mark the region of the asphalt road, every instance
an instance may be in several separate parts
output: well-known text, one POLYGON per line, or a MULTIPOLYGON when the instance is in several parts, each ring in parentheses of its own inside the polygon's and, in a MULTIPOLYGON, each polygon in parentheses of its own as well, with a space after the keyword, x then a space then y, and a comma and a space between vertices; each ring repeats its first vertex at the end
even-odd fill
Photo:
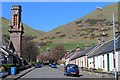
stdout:
POLYGON ((64 74, 63 70, 62 70, 58 68, 51 68, 47 66, 41 68, 37 68, 28 73, 22 77, 20 78, 78 78, 80 77, 75 77, 71 76, 73 77, 68 76, 64 76, 64 74))
POLYGON ((91 75, 89 74, 84 73, 80 71, 80 76, 74 77, 76 76, 64 76, 64 72, 63 69, 65 68, 58 66, 58 68, 53 68, 46 66, 45 66, 41 68, 36 68, 30 72, 20 78, 20 79, 29 78, 70 78, 68 80, 71 78, 73 79, 74 78, 99 78, 101 77, 91 75))

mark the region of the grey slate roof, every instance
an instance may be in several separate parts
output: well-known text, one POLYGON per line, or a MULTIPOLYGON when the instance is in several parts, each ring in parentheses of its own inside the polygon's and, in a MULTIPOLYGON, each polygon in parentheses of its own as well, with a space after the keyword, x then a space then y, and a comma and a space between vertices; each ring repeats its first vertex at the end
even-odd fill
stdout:
POLYGON ((19 59, 19 57, 15 54, 9 51, 9 50, 4 49, 3 47, 0 48, 2 49, 1 51, 3 54, 8 56, 10 55, 11 56, 15 57, 19 59), (2 50, 4 50, 6 53, 3 52, 2 50), (7 54, 6 54, 7 53, 7 54))
POLYGON ((96 47, 96 44, 95 46, 89 47, 86 49, 77 53, 74 57, 69 60, 73 60, 80 57, 84 56, 90 51, 96 47))
MULTIPOLYGON (((113 52, 114 48, 114 41, 112 40, 109 41, 104 43, 99 46, 98 48, 88 55, 88 59, 90 57, 97 56, 103 54, 110 53, 108 52, 113 52)), ((116 50, 120 50, 120 36, 116 41, 116 50)))
POLYGON ((72 58, 70 57, 74 55, 74 53, 79 52, 75 50, 79 48, 78 47, 74 49, 65 57, 66 59, 70 58, 72 58))

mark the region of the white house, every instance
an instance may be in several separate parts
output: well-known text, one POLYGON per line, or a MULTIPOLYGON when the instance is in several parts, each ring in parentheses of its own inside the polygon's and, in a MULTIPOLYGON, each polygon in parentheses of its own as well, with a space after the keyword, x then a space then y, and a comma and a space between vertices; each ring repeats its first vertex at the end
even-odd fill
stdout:
POLYGON ((88 57, 88 68, 103 69, 105 71, 113 71, 113 69, 117 68, 117 71, 120 71, 120 37, 119 37, 116 42, 116 51, 114 54, 114 44, 113 40, 108 41, 102 44, 96 49, 89 54, 88 57))
POLYGON ((70 61, 76 60, 74 61, 77 63, 74 63, 80 67, 84 67, 87 68, 88 64, 87 53, 89 52, 96 47, 96 45, 94 46, 89 47, 82 51, 78 52, 75 56, 70 59, 70 61))

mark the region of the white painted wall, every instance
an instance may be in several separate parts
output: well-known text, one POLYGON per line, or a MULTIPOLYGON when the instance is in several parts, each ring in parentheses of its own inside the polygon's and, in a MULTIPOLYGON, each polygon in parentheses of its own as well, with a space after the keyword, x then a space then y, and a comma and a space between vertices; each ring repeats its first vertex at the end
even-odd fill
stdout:
POLYGON ((116 52, 116 61, 117 71, 120 71, 120 51, 118 52, 116 52))
POLYGON ((104 60, 105 66, 104 70, 107 71, 107 54, 104 55, 104 60))
POLYGON ((69 63, 69 58, 65 60, 65 65, 69 64, 70 62, 69 63))
POLYGON ((103 56, 101 55, 99 56, 98 57, 98 68, 102 69, 103 67, 102 68, 103 62, 103 56))
POLYGON ((79 62, 79 66, 78 64, 79 68, 81 66, 80 62, 81 64, 81 60, 82 59, 78 58, 79 62))
POLYGON ((77 57, 76 61, 76 65, 79 65, 79 59, 77 57))
POLYGON ((93 62, 93 57, 89 58, 88 59, 88 68, 93 68, 94 67, 93 62))
POLYGON ((94 61, 95 65, 95 69, 98 69, 98 62, 99 64, 98 60, 98 56, 95 56, 95 63, 94 61))
POLYGON ((110 71, 113 71, 114 67, 114 62, 113 53, 109 53, 109 57, 110 65, 110 71))

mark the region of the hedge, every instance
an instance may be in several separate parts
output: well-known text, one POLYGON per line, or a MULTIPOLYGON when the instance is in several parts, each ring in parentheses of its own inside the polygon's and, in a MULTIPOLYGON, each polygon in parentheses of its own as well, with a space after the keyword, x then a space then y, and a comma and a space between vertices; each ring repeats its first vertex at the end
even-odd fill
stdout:
POLYGON ((5 71, 10 71, 10 67, 15 67, 19 68, 19 66, 18 65, 10 64, 3 64, 1 65, 5 67, 5 71))

